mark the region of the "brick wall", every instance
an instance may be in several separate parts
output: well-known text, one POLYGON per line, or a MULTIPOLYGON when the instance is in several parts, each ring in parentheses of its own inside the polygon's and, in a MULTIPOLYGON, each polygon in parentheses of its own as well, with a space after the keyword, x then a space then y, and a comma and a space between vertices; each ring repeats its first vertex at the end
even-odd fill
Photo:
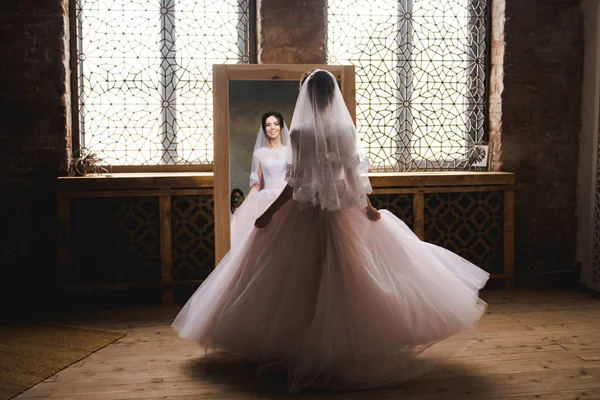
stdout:
POLYGON ((504 63, 505 49, 506 45, 504 32, 505 24, 505 12, 506 0, 492 0, 491 40, 491 59, 490 76, 489 80, 490 84, 489 107, 489 140, 492 147, 492 170, 497 171, 501 169, 500 156, 502 148, 501 136, 502 132, 502 95, 504 88, 504 63))
POLYGON ((573 267, 575 256, 576 218, 576 191, 578 148, 580 121, 583 50, 583 26, 578 0, 542 1, 528 1, 506 0, 504 80, 502 119, 502 143, 500 160, 503 170, 515 171, 517 179, 515 229, 515 257, 517 272, 546 272, 573 267))
POLYGON ((258 62, 265 64, 291 64, 310 63, 321 64, 325 63, 325 46, 326 0, 299 0, 295 1, 283 0, 257 0, 257 36, 258 62))
POLYGON ((1 191, 0 216, 2 233, 0 237, 0 263, 2 267, 1 302, 9 311, 26 296, 40 297, 54 289, 56 264, 55 239, 55 200, 54 181, 59 171, 65 167, 67 114, 63 101, 65 91, 64 40, 63 8, 60 0, 7 0, 0 5, 0 80, 2 84, 2 95, 0 99, 3 127, 0 133, 0 183, 1 191))

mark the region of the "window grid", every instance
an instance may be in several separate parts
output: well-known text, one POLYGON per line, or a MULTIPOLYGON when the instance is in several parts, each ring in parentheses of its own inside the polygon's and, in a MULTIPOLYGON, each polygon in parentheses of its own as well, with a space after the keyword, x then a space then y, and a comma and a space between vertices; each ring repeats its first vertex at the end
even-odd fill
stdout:
POLYGON ((327 61, 332 64, 352 64, 356 66, 357 123, 363 144, 371 159, 373 171, 456 170, 468 169, 476 156, 475 146, 486 142, 487 107, 488 43, 489 8, 486 0, 374 0, 367 2, 356 0, 328 0, 327 61))
POLYGON ((78 75, 73 81, 76 86, 74 133, 78 135, 74 146, 97 153, 106 163, 116 166, 208 164, 213 162, 213 131, 212 64, 249 63, 251 55, 251 0, 219 0, 211 2, 198 2, 194 0, 160 0, 152 3, 142 0, 76 0, 73 15, 76 27, 72 32, 77 37, 72 43, 76 48, 74 69, 78 75))

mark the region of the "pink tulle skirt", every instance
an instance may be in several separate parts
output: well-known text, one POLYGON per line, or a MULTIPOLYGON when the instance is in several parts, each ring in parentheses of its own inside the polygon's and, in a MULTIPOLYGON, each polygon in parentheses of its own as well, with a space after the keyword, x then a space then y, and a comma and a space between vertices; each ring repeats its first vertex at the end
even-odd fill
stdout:
POLYGON ((236 249, 246 240, 254 228, 255 221, 274 201, 280 194, 283 188, 276 189, 263 189, 258 192, 249 195, 232 215, 230 228, 231 234, 231 248, 236 249))
POLYGON ((350 208, 328 213, 312 207, 301 211, 293 200, 282 207, 265 229, 254 229, 240 246, 232 249, 190 299, 172 324, 181 337, 198 343, 208 349, 217 349, 243 355, 261 365, 258 370, 287 369, 290 392, 297 392, 307 387, 342 389, 361 389, 395 385, 415 376, 420 371, 417 364, 425 349, 464 329, 473 327, 485 311, 486 305, 477 295, 489 277, 488 273, 450 251, 421 241, 402 221, 386 210, 381 211, 382 219, 376 222, 368 220, 363 209, 350 208))

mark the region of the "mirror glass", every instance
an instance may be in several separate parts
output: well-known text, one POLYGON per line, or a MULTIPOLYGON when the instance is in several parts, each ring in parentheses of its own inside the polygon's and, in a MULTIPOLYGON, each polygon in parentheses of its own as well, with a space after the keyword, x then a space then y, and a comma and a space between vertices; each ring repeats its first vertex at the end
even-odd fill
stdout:
POLYGON ((285 123, 289 127, 299 90, 298 81, 286 80, 276 80, 262 81, 258 80, 248 81, 230 80, 229 85, 229 118, 230 140, 230 194, 235 188, 240 189, 246 197, 250 189, 249 183, 252 159, 257 133, 260 128, 262 115, 268 111, 277 111, 283 115, 285 123))
MULTIPOLYGON (((286 125, 289 129, 295 105, 299 91, 299 82, 295 80, 270 80, 266 81, 254 80, 249 81, 231 80, 229 84, 229 119, 230 141, 230 194, 235 189, 239 189, 246 198, 250 189, 249 183, 253 153, 257 134, 260 128, 262 115, 269 111, 276 111, 282 114, 286 125)), ((338 87, 342 83, 338 81, 338 87)))
POLYGON ((213 66, 214 126, 214 196, 215 218, 215 259, 217 264, 231 248, 231 236, 244 238, 236 232, 244 231, 244 227, 253 227, 258 210, 276 198, 276 191, 285 186, 285 166, 281 157, 288 157, 287 148, 259 152, 261 174, 267 165, 268 183, 254 196, 248 196, 251 189, 249 184, 256 138, 260 128, 262 116, 269 111, 275 111, 281 113, 289 129, 299 90, 299 80, 303 73, 316 68, 327 70, 336 76, 343 96, 351 115, 355 116, 355 72, 353 66, 309 64, 219 64, 213 66), (235 210, 244 204, 248 206, 243 208, 253 211, 237 213, 237 218, 232 218, 235 210), (238 188, 242 196, 232 195, 233 190, 238 188), (232 219, 236 234, 232 235, 231 228, 232 219), (279 173, 279 167, 283 168, 283 179, 279 173), (243 197, 243 202, 234 201, 243 197))

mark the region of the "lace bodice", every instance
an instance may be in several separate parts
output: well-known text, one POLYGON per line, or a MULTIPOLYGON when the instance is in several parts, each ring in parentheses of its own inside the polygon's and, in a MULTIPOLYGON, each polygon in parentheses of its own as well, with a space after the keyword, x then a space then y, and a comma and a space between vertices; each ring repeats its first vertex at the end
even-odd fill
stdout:
POLYGON ((286 185, 286 169, 288 164, 286 155, 287 147, 276 149, 263 147, 254 152, 254 157, 257 162, 258 161, 262 175, 262 182, 256 173, 252 173, 250 180, 250 184, 253 185, 260 182, 262 190, 277 189, 283 189, 286 185))

